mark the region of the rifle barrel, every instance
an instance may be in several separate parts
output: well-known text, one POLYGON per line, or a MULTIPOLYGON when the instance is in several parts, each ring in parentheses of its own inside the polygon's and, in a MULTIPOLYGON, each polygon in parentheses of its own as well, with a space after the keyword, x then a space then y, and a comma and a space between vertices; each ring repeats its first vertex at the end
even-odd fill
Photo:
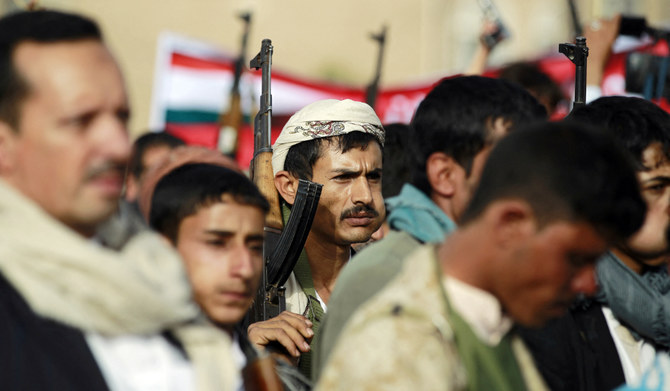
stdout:
POLYGON ((583 36, 583 32, 581 24, 579 20, 577 8, 575 3, 574 0, 568 0, 568 3, 570 11, 573 28, 576 37, 579 36, 583 36))
POLYGON ((381 34, 371 34, 372 39, 378 42, 379 46, 378 56, 376 65, 375 74, 372 81, 368 86, 366 90, 366 103, 374 109, 378 92, 378 88, 381 76, 384 49, 386 38, 386 32, 387 28, 384 24, 380 33, 381 34))
POLYGON ((254 154, 252 162, 251 176, 253 181, 270 204, 270 211, 266 219, 266 227, 281 231, 283 224, 278 194, 274 184, 274 177, 272 167, 271 124, 272 109, 271 82, 271 69, 273 49, 271 40, 264 39, 259 53, 250 61, 250 67, 262 71, 262 92, 260 98, 260 108, 255 118, 254 125, 254 154))

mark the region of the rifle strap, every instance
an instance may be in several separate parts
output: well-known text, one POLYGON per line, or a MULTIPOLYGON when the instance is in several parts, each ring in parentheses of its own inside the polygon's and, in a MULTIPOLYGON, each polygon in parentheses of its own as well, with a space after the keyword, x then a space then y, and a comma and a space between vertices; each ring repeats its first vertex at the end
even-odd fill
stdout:
MULTIPOLYGON (((303 315, 307 317, 313 324, 312 328, 316 336, 319 330, 321 320, 323 319, 324 313, 317 296, 311 275, 311 271, 308 259, 305 251, 303 248, 294 270, 296 278, 307 298, 307 306, 303 315)), ((306 353, 302 353, 299 365, 300 372, 304 374, 306 377, 311 378, 311 351, 306 353)), ((315 337, 312 338, 313 342, 315 337)))
MULTIPOLYGON (((302 314, 312 322, 314 334, 312 341, 314 341, 318 332, 320 325, 325 313, 317 297, 316 291, 314 287, 309 261, 306 252, 303 248, 293 270, 293 273, 307 299, 307 306, 302 314)), ((301 373, 311 380, 311 351, 303 354, 302 352, 298 367, 301 373)), ((282 218, 286 226, 291 210, 283 201, 282 203, 282 218)))

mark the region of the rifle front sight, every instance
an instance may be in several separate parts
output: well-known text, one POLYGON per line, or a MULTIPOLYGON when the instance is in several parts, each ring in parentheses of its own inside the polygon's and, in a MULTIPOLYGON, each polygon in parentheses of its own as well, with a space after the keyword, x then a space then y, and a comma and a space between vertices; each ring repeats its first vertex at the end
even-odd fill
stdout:
POLYGON ((575 72, 575 94, 573 108, 585 105, 586 93, 586 71, 588 52, 588 48, 586 45, 586 38, 581 36, 576 38, 576 44, 569 44, 567 43, 559 44, 559 52, 563 54, 574 63, 576 67, 575 72))

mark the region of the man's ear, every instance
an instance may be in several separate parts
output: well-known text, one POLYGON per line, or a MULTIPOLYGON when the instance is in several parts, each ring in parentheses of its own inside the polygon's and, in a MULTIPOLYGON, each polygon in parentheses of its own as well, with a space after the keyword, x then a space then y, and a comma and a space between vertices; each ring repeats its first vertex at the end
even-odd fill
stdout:
POLYGON ((282 198, 289 204, 293 205, 296 195, 298 184, 298 179, 296 178, 287 171, 280 171, 275 175, 274 180, 275 186, 282 198))
POLYGON ((497 243, 505 248, 508 248, 515 243, 526 240, 537 231, 537 222, 532 208, 527 202, 520 200, 501 200, 490 205, 489 216, 493 225, 493 232, 497 243))
POLYGON ((176 241, 174 242, 167 236, 162 233, 159 233, 159 235, 160 239, 167 245, 176 248, 178 243, 176 241))
POLYGON ((4 173, 11 169, 13 165, 16 143, 17 134, 11 126, 0 120, 0 173, 4 173))
POLYGON ((450 198, 455 194, 457 187, 457 178, 458 170, 464 171, 463 169, 453 158, 442 152, 433 152, 428 158, 426 162, 426 171, 427 177, 433 192, 438 194, 443 197, 450 198))
POLYGON ((128 172, 125 183, 125 188, 124 197, 127 201, 132 202, 138 201, 139 195, 140 190, 139 181, 133 174, 129 173, 128 172))

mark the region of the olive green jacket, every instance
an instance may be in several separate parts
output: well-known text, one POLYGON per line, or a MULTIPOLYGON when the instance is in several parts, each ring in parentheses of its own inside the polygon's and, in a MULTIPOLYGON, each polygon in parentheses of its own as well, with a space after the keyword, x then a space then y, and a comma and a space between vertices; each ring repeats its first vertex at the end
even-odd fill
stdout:
MULTIPOLYGON (((432 245, 421 246, 406 260, 399 275, 374 297, 359 308, 346 325, 322 373, 316 390, 468 390, 468 375, 458 352, 440 276, 436 271, 436 247, 432 245)), ((545 390, 546 386, 537 370, 529 353, 519 338, 513 337, 512 348, 528 390, 545 390)))

